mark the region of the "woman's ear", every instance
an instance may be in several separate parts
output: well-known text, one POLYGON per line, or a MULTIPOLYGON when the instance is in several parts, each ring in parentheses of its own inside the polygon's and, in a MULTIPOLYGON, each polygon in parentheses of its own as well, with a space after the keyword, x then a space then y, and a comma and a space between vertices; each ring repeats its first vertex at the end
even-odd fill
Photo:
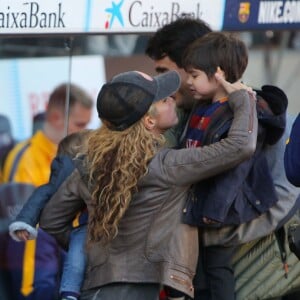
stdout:
POLYGON ((156 123, 155 119, 148 114, 144 117, 144 120, 143 118, 145 128, 149 130, 149 131, 153 131, 155 127, 156 123))

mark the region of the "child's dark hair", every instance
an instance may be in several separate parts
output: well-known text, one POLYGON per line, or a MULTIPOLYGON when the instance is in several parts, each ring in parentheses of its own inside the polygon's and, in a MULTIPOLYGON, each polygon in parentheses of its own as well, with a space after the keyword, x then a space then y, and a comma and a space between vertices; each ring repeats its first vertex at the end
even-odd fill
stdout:
POLYGON ((247 48, 243 41, 236 37, 235 35, 222 32, 211 32, 193 42, 187 49, 184 54, 183 61, 183 65, 186 71, 192 68, 194 69, 198 69, 206 73, 209 78, 212 78, 216 72, 219 66, 225 74, 225 79, 232 83, 240 79, 242 76, 248 64, 248 53, 247 48))
POLYGON ((73 158, 80 153, 85 153, 86 149, 87 141, 89 135, 92 130, 86 129, 87 130, 82 130, 78 132, 67 135, 59 144, 58 146, 57 153, 59 155, 65 155, 69 156, 73 158))

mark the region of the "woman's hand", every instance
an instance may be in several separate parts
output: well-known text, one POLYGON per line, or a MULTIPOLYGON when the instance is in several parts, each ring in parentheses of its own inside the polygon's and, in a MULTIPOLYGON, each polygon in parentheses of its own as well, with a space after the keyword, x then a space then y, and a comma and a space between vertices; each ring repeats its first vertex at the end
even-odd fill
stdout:
POLYGON ((220 83, 228 94, 229 94, 235 91, 243 89, 247 91, 252 97, 256 97, 256 93, 254 92, 252 88, 239 81, 232 83, 229 82, 225 80, 225 79, 218 71, 215 75, 216 80, 220 83))

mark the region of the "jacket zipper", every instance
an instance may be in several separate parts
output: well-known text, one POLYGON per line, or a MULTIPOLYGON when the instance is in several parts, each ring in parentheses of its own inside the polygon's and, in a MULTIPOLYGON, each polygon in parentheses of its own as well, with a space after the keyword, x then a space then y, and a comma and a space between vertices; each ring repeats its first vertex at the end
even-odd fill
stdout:
POLYGON ((251 113, 249 116, 249 122, 248 133, 252 133, 253 129, 253 115, 254 107, 254 103, 256 103, 256 101, 252 95, 250 95, 250 99, 251 113))

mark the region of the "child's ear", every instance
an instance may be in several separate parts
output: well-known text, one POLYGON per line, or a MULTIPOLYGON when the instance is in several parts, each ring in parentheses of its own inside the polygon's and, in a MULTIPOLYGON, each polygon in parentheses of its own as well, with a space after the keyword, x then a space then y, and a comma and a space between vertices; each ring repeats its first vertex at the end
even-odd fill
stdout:
POLYGON ((218 65, 216 73, 220 75, 222 78, 226 79, 225 74, 225 73, 218 65))

